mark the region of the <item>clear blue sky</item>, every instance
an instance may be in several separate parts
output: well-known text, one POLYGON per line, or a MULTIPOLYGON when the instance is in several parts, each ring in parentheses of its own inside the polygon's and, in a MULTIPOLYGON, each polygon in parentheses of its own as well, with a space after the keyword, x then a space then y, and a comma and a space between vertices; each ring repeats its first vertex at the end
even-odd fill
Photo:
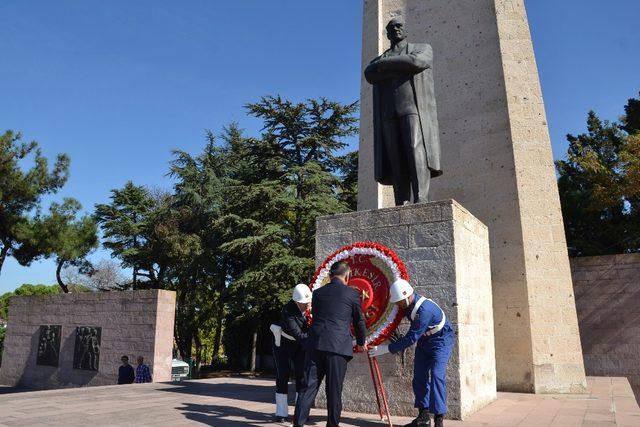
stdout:
MULTIPOLYGON (((128 179, 143 185, 166 187, 171 184, 165 175, 172 148, 196 152, 202 147, 205 128, 216 130, 236 119, 250 133, 257 132, 257 122, 246 119, 241 105, 267 94, 278 94, 295 99, 323 96, 348 103, 359 98, 362 0, 328 0, 308 2, 296 0, 172 1, 29 0, 0 2, 0 95, 0 131, 11 129, 22 131, 26 139, 37 139, 47 157, 63 151, 71 156, 71 179, 55 199, 70 196, 78 198, 89 211, 95 203, 107 202, 110 189, 121 187, 128 179)), ((566 149, 564 134, 582 132, 587 111, 594 108, 603 118, 617 119, 626 100, 640 91, 640 35, 637 18, 640 14, 639 0, 526 0, 546 105, 555 158, 563 156, 566 149)), ((0 276, 0 294, 24 283, 55 283, 53 262, 43 261, 24 269, 9 259, 0 276)), ((109 257, 100 251, 92 259, 109 257)))

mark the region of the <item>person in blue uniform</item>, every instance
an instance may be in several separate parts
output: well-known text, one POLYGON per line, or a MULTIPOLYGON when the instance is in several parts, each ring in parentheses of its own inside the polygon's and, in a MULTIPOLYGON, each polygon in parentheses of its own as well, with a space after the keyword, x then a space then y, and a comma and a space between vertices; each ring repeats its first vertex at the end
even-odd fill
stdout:
POLYGON ((404 336, 395 342, 370 348, 369 355, 373 357, 388 353, 398 353, 416 343, 413 380, 412 384, 415 397, 415 406, 419 411, 418 417, 406 426, 415 427, 431 427, 430 413, 434 415, 435 427, 443 427, 443 416, 447 413, 446 380, 446 369, 455 340, 455 333, 443 310, 433 301, 415 293, 412 287, 407 281, 400 279, 393 283, 390 290, 390 301, 405 309, 407 317, 411 324, 410 328, 404 336))
POLYGON ((308 337, 308 325, 306 313, 310 306, 312 295, 310 288, 304 284, 298 284, 293 291, 292 299, 283 307, 278 324, 271 325, 271 330, 274 335, 274 342, 273 351, 276 369, 276 422, 288 422, 288 386, 291 362, 293 362, 295 377, 296 400, 301 389, 304 372, 305 350, 305 343, 308 337))

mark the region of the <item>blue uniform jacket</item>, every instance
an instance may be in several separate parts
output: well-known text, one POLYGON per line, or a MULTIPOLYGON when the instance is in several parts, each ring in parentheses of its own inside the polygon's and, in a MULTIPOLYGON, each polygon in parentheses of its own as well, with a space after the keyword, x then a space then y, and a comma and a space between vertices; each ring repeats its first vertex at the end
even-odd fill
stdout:
POLYGON ((421 298, 416 292, 414 295, 414 301, 406 310, 406 317, 411 323, 410 330, 399 340, 390 344, 388 349, 392 353, 397 353, 409 347, 417 342, 419 346, 434 344, 438 342, 443 343, 443 341, 447 343, 452 342, 455 334, 448 318, 446 318, 444 327, 436 334, 429 336, 424 335, 430 327, 437 326, 442 320, 443 312, 438 305, 429 300, 425 300, 418 309, 414 320, 410 320, 411 313, 416 303, 421 298))

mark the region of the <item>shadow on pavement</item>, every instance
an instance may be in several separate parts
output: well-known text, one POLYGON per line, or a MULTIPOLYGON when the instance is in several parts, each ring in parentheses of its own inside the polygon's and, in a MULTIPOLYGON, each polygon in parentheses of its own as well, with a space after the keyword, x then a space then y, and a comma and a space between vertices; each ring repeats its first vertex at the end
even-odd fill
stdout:
POLYGON ((251 401, 255 402, 270 403, 274 400, 273 396, 275 387, 271 386, 255 384, 250 385, 233 383, 210 383, 185 381, 173 387, 159 389, 160 391, 177 393, 192 394, 203 396, 217 397, 251 401))
POLYGON ((178 407, 177 409, 182 412, 185 417, 190 420, 213 426, 246 426, 249 422, 252 425, 259 425, 263 424, 267 425, 273 423, 273 417, 268 414, 261 413, 236 407, 217 405, 208 405, 184 403, 184 407, 178 407), (234 417, 243 418, 242 420, 230 420, 225 418, 236 418, 234 417))
POLYGON ((21 387, 0 386, 0 395, 26 392, 39 391, 31 388, 21 387))
MULTIPOLYGON (((264 425, 289 425, 275 422, 272 414, 267 414, 236 407, 225 406, 221 405, 207 405, 184 403, 184 407, 175 408, 181 411, 186 418, 190 420, 212 426, 229 427, 253 425, 255 426, 264 425), (226 418, 243 418, 240 420, 230 420, 226 418)), ((380 426, 380 423, 348 417, 342 417, 341 423, 360 427, 371 426, 380 426)), ((309 426, 324 426, 326 422, 326 418, 322 416, 312 416, 310 420, 309 426)))

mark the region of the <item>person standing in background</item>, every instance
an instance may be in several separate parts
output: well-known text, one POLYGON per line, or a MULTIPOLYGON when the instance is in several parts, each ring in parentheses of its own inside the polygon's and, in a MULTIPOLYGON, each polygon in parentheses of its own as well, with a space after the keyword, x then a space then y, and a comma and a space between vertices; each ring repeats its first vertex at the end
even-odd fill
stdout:
POLYGON ((137 359, 138 366, 136 368, 135 383, 145 383, 152 382, 152 378, 151 376, 149 367, 143 363, 144 361, 143 356, 138 356, 137 359))
POLYGON ((133 367, 129 363, 128 356, 124 355, 121 358, 122 365, 119 368, 118 380, 117 384, 130 384, 134 382, 135 378, 135 373, 133 367))

